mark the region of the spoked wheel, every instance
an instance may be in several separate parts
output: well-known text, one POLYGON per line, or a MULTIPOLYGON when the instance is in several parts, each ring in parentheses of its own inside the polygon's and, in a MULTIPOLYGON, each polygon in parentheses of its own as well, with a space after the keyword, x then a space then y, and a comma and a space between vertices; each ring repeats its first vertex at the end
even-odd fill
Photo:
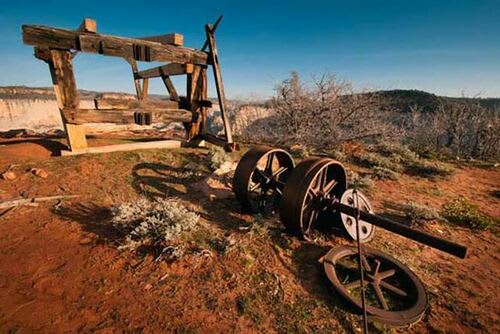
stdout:
MULTIPOLYGON (((320 215, 327 212, 334 198, 339 200, 347 187, 347 179, 344 167, 337 161, 327 158, 311 158, 300 163, 292 173, 285 186, 283 193, 283 199, 280 208, 280 216, 282 221, 289 230, 294 234, 308 240, 310 235, 313 230, 320 215)), ((335 221, 337 219, 329 219, 329 222, 335 221)))
MULTIPOLYGON (((378 250, 363 247, 362 263, 364 274, 365 297, 368 314, 372 320, 382 322, 394 326, 404 326, 417 322, 423 315, 428 305, 428 299, 424 286, 415 274, 406 266, 394 258, 378 250)), ((342 246, 330 250, 323 259, 324 269, 329 279, 339 294, 356 307, 362 311, 361 296, 361 286, 358 265, 357 249, 353 247, 342 246)))
POLYGON ((280 202, 284 186, 288 177, 294 168, 294 163, 292 158, 285 150, 262 146, 254 146, 244 155, 238 164, 233 180, 233 190, 237 199, 243 206, 244 210, 255 213, 258 212, 266 213, 273 212, 280 202))
MULTIPOLYGON (((354 207, 366 212, 373 213, 371 205, 366 197, 360 192, 356 190, 356 193, 353 189, 349 189, 343 193, 340 202, 347 205, 354 207)), ((354 240, 357 240, 357 231, 356 222, 355 218, 341 212, 341 217, 342 223, 346 233, 354 240)), ((370 241, 373 237, 375 232, 375 226, 369 223, 359 219, 360 238, 360 242, 362 243, 370 241)))

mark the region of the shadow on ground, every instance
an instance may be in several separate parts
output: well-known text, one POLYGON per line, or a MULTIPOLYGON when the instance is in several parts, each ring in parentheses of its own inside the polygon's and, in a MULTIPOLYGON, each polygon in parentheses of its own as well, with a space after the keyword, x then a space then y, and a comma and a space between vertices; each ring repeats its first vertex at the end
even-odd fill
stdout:
POLYGON ((114 242, 124 237, 111 223, 112 212, 109 208, 97 205, 93 203, 77 203, 70 206, 64 206, 53 210, 53 213, 67 220, 80 224, 85 232, 89 232, 98 236, 98 240, 103 243, 114 242))
POLYGON ((64 144, 54 139, 60 138, 58 137, 46 137, 48 138, 31 139, 27 138, 10 140, 8 141, 2 142, 2 145, 9 146, 7 145, 12 145, 26 143, 30 143, 39 145, 51 152, 51 156, 60 156, 61 150, 68 150, 68 147, 64 144))
POLYGON ((223 230, 227 232, 237 231, 241 226, 247 226, 248 224, 238 213, 240 210, 240 204, 233 198, 213 200, 210 199, 199 191, 192 188, 192 184, 200 181, 207 177, 208 173, 197 174, 192 170, 185 167, 181 168, 173 167, 158 163, 142 163, 135 165, 132 171, 132 186, 137 193, 150 199, 163 198, 171 196, 175 196, 187 201, 196 206, 201 208, 199 214, 211 224, 215 224, 223 230))

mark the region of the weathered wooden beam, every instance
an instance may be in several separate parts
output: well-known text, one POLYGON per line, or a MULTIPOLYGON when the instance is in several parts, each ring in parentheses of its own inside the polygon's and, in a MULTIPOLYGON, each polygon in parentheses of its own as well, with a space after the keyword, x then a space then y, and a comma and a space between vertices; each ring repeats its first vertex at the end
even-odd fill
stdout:
POLYGON ((143 80, 142 89, 142 101, 147 101, 148 99, 149 80, 148 78, 144 78, 143 80))
POLYGON ((169 76, 162 76, 162 79, 167 90, 169 94, 170 99, 178 103, 180 102, 180 98, 176 90, 174 85, 169 76))
POLYGON ((92 154, 107 153, 123 151, 139 150, 148 149, 174 149, 179 148, 186 145, 182 142, 178 140, 164 140, 160 141, 156 141, 142 142, 110 145, 95 147, 89 147, 84 149, 72 151, 61 151, 62 156, 78 155, 85 154, 92 154))
POLYGON ((137 72, 135 75, 136 78, 142 79, 160 77, 165 76, 180 75, 192 73, 194 67, 193 64, 187 64, 172 63, 165 65, 145 70, 137 72))
POLYGON ((91 33, 96 33, 97 31, 97 25, 96 21, 90 18, 85 18, 82 22, 77 30, 79 31, 91 33))
POLYGON ((138 39, 151 41, 156 42, 163 44, 168 44, 178 46, 183 46, 184 36, 181 34, 175 33, 171 33, 169 34, 160 35, 156 36, 142 37, 138 38, 138 39))
POLYGON ((24 44, 55 49, 63 49, 94 53, 125 58, 131 58, 141 61, 160 61, 182 63, 207 64, 207 53, 193 49, 180 46, 176 46, 138 39, 118 37, 94 33, 81 32, 43 26, 31 25, 22 25, 24 44))
POLYGON ((57 102, 63 121, 64 128, 66 133, 68 144, 71 150, 75 149, 79 149, 87 147, 85 131, 83 127, 71 124, 66 124, 62 110, 66 108, 76 108, 79 103, 79 99, 72 63, 72 55, 70 51, 66 50, 46 50, 45 53, 50 70, 55 94, 57 102))
POLYGON ((178 109, 180 104, 176 101, 164 100, 157 101, 153 100, 141 101, 135 99, 131 100, 124 99, 104 98, 99 98, 94 100, 96 109, 103 110, 108 110, 113 109, 117 110, 138 109, 151 109, 149 110, 158 109, 160 110, 165 109, 178 109))
POLYGON ((211 25, 206 25, 205 27, 207 40, 208 42, 210 52, 209 53, 209 57, 212 64, 217 94, 224 127, 225 134, 226 138, 229 143, 233 143, 232 132, 230 124, 227 113, 227 106, 221 72, 215 40, 215 39, 211 25))
POLYGON ((94 109, 64 109, 62 113, 67 123, 75 124, 96 123, 135 124, 134 113, 139 111, 151 113, 153 123, 166 122, 180 122, 187 123, 191 122, 196 118, 191 111, 183 109, 166 109, 161 111, 155 110, 111 110, 101 111, 94 109))

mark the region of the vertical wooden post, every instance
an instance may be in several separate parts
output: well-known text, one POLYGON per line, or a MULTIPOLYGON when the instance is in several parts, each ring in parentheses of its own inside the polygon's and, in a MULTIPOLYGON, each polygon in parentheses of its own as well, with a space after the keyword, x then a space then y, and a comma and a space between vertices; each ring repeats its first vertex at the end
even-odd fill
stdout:
MULTIPOLYGON (((186 96, 188 109, 194 112, 198 113, 198 116, 202 116, 199 113, 200 105, 199 101, 200 96, 198 88, 198 84, 201 72, 201 66, 195 65, 193 69, 192 73, 187 74, 187 78, 186 83, 187 83, 186 92, 186 96)), ((198 117, 198 120, 189 124, 185 124, 187 133, 187 136, 189 140, 193 139, 195 136, 199 134, 199 121, 200 117, 198 117)))
MULTIPOLYGON (((47 59, 50 69, 52 80, 57 101, 60 111, 66 108, 74 109, 78 107, 79 102, 79 98, 72 66, 72 53, 67 50, 49 50, 49 59, 47 59)), ((69 147, 71 151, 87 148, 87 145, 84 126, 82 125, 68 124, 62 113, 61 115, 66 133, 69 147)))
POLYGON ((219 104, 224 126, 225 133, 227 142, 233 144, 232 132, 229 121, 227 113, 227 102, 225 96, 224 88, 222 80, 222 77, 215 40, 213 33, 212 26, 207 24, 205 27, 207 39, 210 51, 209 55, 209 59, 212 64, 214 75, 219 104))
POLYGON ((147 100, 148 98, 148 93, 149 79, 145 78, 143 79, 142 92, 142 98, 143 100, 147 100))

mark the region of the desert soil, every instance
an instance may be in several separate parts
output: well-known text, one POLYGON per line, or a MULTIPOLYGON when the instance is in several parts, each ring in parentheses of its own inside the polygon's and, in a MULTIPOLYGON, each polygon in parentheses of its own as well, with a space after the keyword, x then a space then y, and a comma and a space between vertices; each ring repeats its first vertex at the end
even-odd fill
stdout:
MULTIPOLYGON (((317 260, 334 245, 351 243, 339 235, 322 236, 316 244, 300 241, 286 234, 277 217, 242 214, 239 204, 230 196, 208 196, 196 186, 211 173, 206 149, 153 150, 70 157, 53 156, 64 146, 58 141, 35 138, 0 141, 0 173, 12 164, 16 180, 0 180, 0 200, 21 197, 79 194, 80 198, 17 208, 0 217, 0 331, 7 333, 51 333, 74 332, 121 333, 218 333, 222 332, 337 333, 358 332, 360 321, 332 290, 317 260), (134 253, 117 249, 122 237, 110 224, 111 207, 124 202, 137 200, 141 197, 174 196, 201 216, 200 227, 185 240, 185 255, 177 261, 155 261, 157 255, 152 249, 134 253), (38 177, 29 172, 34 167, 48 171, 48 178, 38 177)), ((409 328, 388 329, 372 324, 371 332, 448 333, 500 333, 498 292, 500 272, 498 235, 490 231, 478 231, 441 222, 431 222, 421 227, 427 231, 467 245, 469 249, 467 259, 461 260, 379 229, 370 245, 388 252, 412 268, 425 283, 429 294, 430 306, 422 320, 409 328)), ((463 195, 493 217, 500 217, 500 204, 492 192, 500 190, 500 170, 496 168, 456 167, 452 178, 434 180, 405 176, 395 181, 379 181, 368 195, 378 212, 384 212, 400 203, 412 201, 437 209, 452 198, 463 195)))

